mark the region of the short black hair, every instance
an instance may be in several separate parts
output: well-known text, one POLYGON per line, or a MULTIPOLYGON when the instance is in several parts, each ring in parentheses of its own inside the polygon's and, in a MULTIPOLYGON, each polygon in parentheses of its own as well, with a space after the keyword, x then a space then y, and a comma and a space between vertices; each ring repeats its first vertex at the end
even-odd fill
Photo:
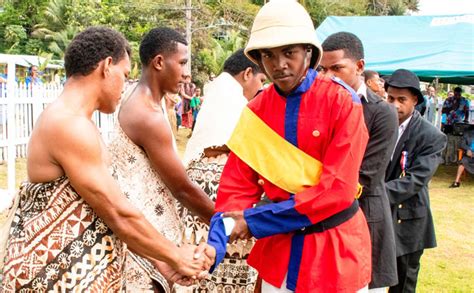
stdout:
POLYGON ((365 83, 366 82, 371 79, 375 77, 377 75, 379 75, 378 72, 371 70, 365 70, 363 73, 365 83))
POLYGON ((176 52, 178 43, 181 43, 187 46, 188 45, 184 36, 175 30, 165 27, 159 27, 151 30, 144 36, 140 44, 139 50, 140 60, 143 66, 147 66, 155 56, 159 54, 167 54, 176 52))
POLYGON ((112 57, 113 63, 115 64, 121 61, 126 55, 131 56, 131 50, 127 41, 121 33, 111 28, 97 26, 95 27, 90 27, 75 36, 67 48, 64 59, 65 65, 66 77, 74 76, 78 74, 84 76, 89 74, 96 69, 99 63, 107 57, 112 57))
POLYGON ((223 71, 228 73, 233 76, 234 76, 245 70, 249 67, 251 68, 254 74, 262 72, 259 66, 251 61, 247 57, 244 53, 244 49, 239 49, 230 56, 225 62, 223 67, 223 71))
POLYGON ((462 88, 460 87, 455 87, 454 90, 454 92, 462 93, 462 88))
POLYGON ((331 35, 327 37, 325 41, 322 44, 323 52, 329 52, 339 50, 343 50, 345 57, 352 59, 357 61, 364 58, 364 52, 363 45, 361 41, 355 34, 347 32, 339 32, 331 35))

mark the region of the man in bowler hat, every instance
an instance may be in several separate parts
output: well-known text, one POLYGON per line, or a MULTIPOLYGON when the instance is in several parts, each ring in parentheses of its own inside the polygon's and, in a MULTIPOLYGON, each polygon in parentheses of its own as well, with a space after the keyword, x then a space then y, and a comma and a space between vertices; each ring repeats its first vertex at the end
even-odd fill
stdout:
POLYGON ((389 292, 415 292, 421 257, 425 248, 432 248, 436 246, 436 241, 429 200, 428 184, 440 163, 442 152, 446 145, 446 137, 442 132, 425 120, 415 108, 416 104, 423 102, 423 96, 420 89, 419 79, 413 72, 403 69, 399 69, 388 79, 385 85, 388 95, 387 101, 395 106, 398 113, 399 123, 398 138, 386 174, 386 181, 385 185, 390 202, 394 224, 397 258, 398 285, 390 287, 389 292))

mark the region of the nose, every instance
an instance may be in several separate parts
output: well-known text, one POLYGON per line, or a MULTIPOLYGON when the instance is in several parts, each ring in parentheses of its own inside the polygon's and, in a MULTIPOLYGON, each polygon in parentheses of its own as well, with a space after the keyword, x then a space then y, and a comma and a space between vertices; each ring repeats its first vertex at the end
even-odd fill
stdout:
POLYGON ((400 103, 396 100, 392 102, 392 103, 397 110, 401 109, 400 108, 400 103))
POLYGON ((287 68, 287 64, 286 60, 284 56, 280 56, 278 55, 276 56, 275 56, 273 64, 274 68, 278 70, 285 69, 287 68))

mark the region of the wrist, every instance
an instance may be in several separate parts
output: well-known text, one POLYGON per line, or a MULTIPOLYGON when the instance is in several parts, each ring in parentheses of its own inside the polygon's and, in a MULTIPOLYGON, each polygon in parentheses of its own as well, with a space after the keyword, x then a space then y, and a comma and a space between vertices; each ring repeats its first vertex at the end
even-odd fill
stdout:
POLYGON ((176 248, 173 249, 169 251, 171 251, 167 257, 167 259, 163 261, 165 262, 174 269, 176 270, 180 267, 181 259, 179 251, 179 248, 174 247, 176 248))

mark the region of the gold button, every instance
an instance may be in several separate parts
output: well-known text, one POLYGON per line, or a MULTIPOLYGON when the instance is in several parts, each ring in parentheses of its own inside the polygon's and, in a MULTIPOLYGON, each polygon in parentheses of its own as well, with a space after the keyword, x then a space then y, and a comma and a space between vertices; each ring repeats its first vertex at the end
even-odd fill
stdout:
POLYGON ((402 208, 403 207, 402 204, 399 204, 398 208, 402 208))
POLYGON ((321 133, 317 130, 314 130, 312 133, 312 134, 314 137, 318 137, 320 134, 321 133))
POLYGON ((403 220, 398 220, 398 224, 400 224, 402 221, 403 220))
POLYGON ((258 182, 259 185, 264 185, 264 180, 263 179, 259 179, 258 182))

